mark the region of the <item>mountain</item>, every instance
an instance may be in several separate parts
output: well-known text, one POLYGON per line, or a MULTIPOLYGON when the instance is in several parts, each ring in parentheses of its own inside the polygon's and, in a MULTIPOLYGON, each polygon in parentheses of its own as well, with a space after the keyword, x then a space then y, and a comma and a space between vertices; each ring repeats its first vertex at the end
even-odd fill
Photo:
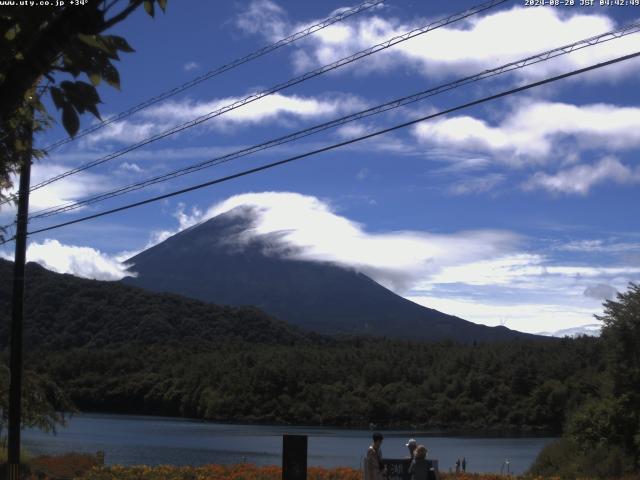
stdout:
POLYGON ((477 324, 421 306, 399 296, 357 271, 326 262, 293 259, 294 249, 287 245, 279 234, 261 235, 252 234, 256 219, 255 212, 247 207, 239 207, 179 233, 127 260, 133 276, 123 279, 123 283, 159 292, 171 292, 208 302, 235 306, 253 305, 280 319, 308 330, 329 334, 341 333, 434 341, 448 339, 466 342, 503 340, 533 336, 501 327, 489 327, 477 324))
POLYGON ((540 332, 538 335, 563 338, 564 337, 576 338, 582 336, 587 336, 596 337, 600 336, 602 325, 598 324, 590 324, 577 327, 563 329, 551 332, 540 332))
MULTIPOLYGON (((318 335, 309 334, 285 323, 272 318, 256 308, 246 307, 241 308, 223 307, 167 293, 159 294, 115 282, 89 280, 52 272, 33 262, 26 265, 25 321, 25 345, 30 349, 63 350, 85 347, 99 349, 134 343, 147 345, 160 344, 183 344, 192 345, 223 340, 265 344, 294 344, 322 340, 318 335)), ((9 334, 13 263, 0 258, 0 349, 7 346, 9 334)))

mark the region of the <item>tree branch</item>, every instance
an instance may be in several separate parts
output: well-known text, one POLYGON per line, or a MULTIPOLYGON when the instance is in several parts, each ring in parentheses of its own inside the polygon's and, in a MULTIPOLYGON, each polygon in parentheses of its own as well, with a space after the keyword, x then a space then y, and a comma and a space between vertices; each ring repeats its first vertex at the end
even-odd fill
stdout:
POLYGON ((105 22, 102 29, 101 28, 100 33, 114 25, 124 20, 135 10, 142 4, 144 0, 133 0, 128 7, 118 14, 105 22))

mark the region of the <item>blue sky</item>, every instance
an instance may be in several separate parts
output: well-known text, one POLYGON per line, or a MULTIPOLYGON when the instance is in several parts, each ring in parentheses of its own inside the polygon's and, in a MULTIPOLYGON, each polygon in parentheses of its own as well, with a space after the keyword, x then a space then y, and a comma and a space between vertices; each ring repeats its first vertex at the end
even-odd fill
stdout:
MULTIPOLYGON (((603 301, 640 278, 640 217, 635 213, 640 195, 640 94, 637 87, 638 59, 458 112, 315 157, 140 208, 32 236, 28 257, 53 269, 92 278, 115 279, 123 275, 119 261, 192 224, 246 203, 262 212, 253 234, 287 231, 286 241, 302 247, 301 257, 352 266, 415 302, 480 323, 531 332, 550 331, 593 323, 603 301)), ((232 151, 619 27, 640 17, 638 7, 524 7, 522 2, 507 2, 481 14, 431 32, 228 113, 185 131, 33 193, 31 211, 83 198, 232 151)), ((206 2, 170 1, 167 12, 150 19, 141 10, 112 32, 126 37, 136 50, 119 61, 122 91, 101 85, 102 115, 109 116, 312 24, 356 3, 274 1, 206 2)), ((86 162, 407 31, 475 5, 471 2, 389 0, 377 7, 203 83, 166 101, 59 149, 34 167, 34 183, 86 162)), ((454 90, 439 96, 67 214, 32 222, 32 230, 215 178, 400 123, 526 83, 640 50, 639 33, 454 90)), ((64 135, 58 125, 36 140, 42 146, 64 135)), ((0 220, 10 221, 13 211, 0 210, 0 220)), ((95 120, 86 116, 84 127, 95 120)))

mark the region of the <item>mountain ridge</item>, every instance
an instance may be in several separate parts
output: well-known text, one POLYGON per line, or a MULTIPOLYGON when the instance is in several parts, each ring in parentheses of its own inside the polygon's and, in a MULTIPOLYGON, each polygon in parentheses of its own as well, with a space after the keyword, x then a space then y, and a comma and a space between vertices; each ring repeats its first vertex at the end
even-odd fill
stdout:
POLYGON ((252 305, 282 320, 305 329, 325 334, 347 334, 383 336, 431 341, 458 340, 463 342, 505 340, 516 338, 534 338, 536 336, 499 327, 484 326, 416 304, 392 292, 361 272, 329 262, 303 260, 292 257, 297 250, 283 241, 284 232, 262 235, 255 235, 255 211, 240 207, 186 229, 125 261, 138 276, 124 277, 123 283, 159 292, 171 292, 210 303, 239 306, 252 305))

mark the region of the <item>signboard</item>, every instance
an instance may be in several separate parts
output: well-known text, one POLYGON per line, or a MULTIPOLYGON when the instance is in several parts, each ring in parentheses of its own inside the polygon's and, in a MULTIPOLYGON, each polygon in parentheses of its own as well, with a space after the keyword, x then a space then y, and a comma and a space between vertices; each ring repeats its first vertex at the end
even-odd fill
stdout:
POLYGON ((307 476, 307 436, 303 435, 291 435, 285 434, 283 437, 282 475, 282 480, 306 480, 307 476))
MULTIPOLYGON (((409 468, 411 463, 410 459, 383 459, 382 462, 385 466, 387 470, 387 476, 388 480, 411 480, 411 475, 409 472, 409 468)), ((427 480, 439 480, 438 465, 438 460, 426 460, 430 465, 429 474, 427 480)))

